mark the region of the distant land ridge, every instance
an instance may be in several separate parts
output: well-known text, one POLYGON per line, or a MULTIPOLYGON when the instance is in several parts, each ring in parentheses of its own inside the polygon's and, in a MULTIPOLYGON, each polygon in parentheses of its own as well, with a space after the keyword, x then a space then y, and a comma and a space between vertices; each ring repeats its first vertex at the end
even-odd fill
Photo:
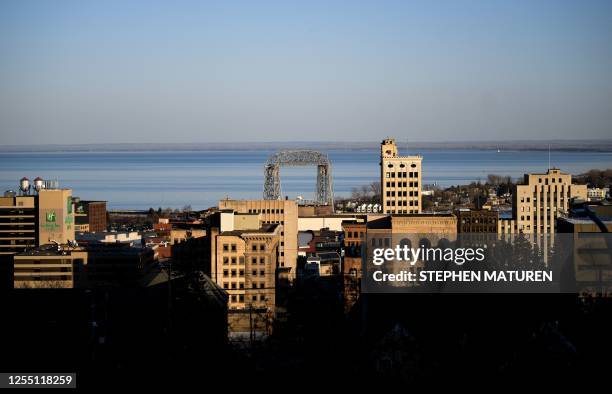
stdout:
MULTIPOLYGON (((180 143, 112 143, 90 144, 42 144, 20 145, 0 145, 0 152, 94 152, 167 151, 251 151, 293 149, 339 150, 377 150, 380 141, 363 142, 319 141, 308 142, 300 141, 289 141, 285 142, 242 142, 180 143)), ((496 150, 547 151, 550 145, 551 151, 573 151, 612 152, 612 139, 596 140, 553 140, 549 141, 537 140, 491 141, 408 142, 400 137, 396 139, 399 149, 408 149, 412 151, 422 149, 453 149, 496 150)))

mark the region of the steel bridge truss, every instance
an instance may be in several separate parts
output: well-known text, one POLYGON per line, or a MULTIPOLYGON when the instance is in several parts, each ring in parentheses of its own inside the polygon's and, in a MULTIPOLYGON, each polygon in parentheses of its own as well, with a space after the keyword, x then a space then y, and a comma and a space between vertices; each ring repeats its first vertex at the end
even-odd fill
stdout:
POLYGON ((316 203, 320 204, 333 206, 333 194, 331 168, 331 163, 327 155, 313 150, 284 150, 271 155, 268 159, 265 165, 264 175, 265 177, 263 198, 267 200, 277 200, 281 198, 280 166, 293 167, 317 165, 317 178, 315 195, 316 203))

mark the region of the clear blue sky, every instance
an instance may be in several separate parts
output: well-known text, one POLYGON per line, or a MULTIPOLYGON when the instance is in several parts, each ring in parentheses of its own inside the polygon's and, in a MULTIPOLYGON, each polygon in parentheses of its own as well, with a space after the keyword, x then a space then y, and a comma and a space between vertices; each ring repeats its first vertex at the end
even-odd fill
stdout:
POLYGON ((0 133, 2 144, 56 143, 249 141, 332 140, 374 141, 390 134, 402 140, 433 141, 495 139, 609 138, 612 133, 612 1, 376 1, 368 2, 304 1, 298 2, 216 1, 51 1, 4 0, 0 2, 0 133))

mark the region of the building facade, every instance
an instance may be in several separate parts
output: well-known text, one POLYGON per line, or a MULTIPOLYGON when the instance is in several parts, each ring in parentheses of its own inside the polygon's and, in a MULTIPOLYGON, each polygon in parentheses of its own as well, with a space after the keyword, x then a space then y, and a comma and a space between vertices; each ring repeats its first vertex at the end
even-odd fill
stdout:
POLYGON ((61 250, 55 245, 45 245, 45 246, 28 250, 20 253, 13 256, 13 286, 15 289, 34 288, 75 288, 75 280, 74 275, 75 267, 82 266, 87 263, 87 252, 80 250, 61 250))
POLYGON ((75 197, 73 199, 75 207, 75 221, 76 231, 87 232, 103 232, 107 230, 107 216, 106 201, 85 201, 75 197))
POLYGON ((35 196, 6 196, 0 198, 0 255, 9 255, 21 252, 29 247, 38 246, 38 214, 37 201, 35 196))
POLYGON ((70 189, 44 189, 35 195, 13 196, 0 197, 0 255, 11 255, 27 249, 54 242, 62 244, 75 239, 74 213, 70 189))
POLYGON ((381 196, 383 213, 390 214, 403 214, 420 213, 422 208, 421 192, 422 166, 422 156, 399 156, 395 140, 391 139, 385 139, 381 144, 380 160, 381 172, 381 196))
POLYGON ((232 210, 238 213, 258 214, 262 224, 278 224, 282 225, 281 240, 279 247, 279 258, 278 267, 288 269, 290 278, 295 278, 297 265, 297 253, 298 247, 297 243, 298 223, 298 207, 296 202, 291 200, 234 200, 227 199, 219 201, 219 210, 232 210))
POLYGON ((573 185, 571 174, 563 173, 559 169, 553 168, 542 174, 525 174, 523 184, 516 185, 515 192, 513 196, 513 222, 509 223, 515 228, 505 230, 510 233, 541 234, 550 234, 555 232, 555 223, 558 216, 568 211, 572 199, 587 200, 587 185, 573 185))
POLYGON ((597 201, 602 200, 606 198, 608 194, 608 189, 606 188, 588 188, 587 193, 588 202, 589 201, 597 201))
POLYGON ((457 216, 457 233, 497 233, 498 229, 499 212, 492 210, 484 210, 460 209, 455 211, 455 215, 457 216))

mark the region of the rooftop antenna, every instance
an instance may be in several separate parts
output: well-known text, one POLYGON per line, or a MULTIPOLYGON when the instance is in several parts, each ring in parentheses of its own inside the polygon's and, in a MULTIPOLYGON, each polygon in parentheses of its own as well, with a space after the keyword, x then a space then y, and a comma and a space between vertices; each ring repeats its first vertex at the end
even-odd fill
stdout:
POLYGON ((551 167, 551 155, 550 144, 548 144, 548 167, 549 171, 551 167))

